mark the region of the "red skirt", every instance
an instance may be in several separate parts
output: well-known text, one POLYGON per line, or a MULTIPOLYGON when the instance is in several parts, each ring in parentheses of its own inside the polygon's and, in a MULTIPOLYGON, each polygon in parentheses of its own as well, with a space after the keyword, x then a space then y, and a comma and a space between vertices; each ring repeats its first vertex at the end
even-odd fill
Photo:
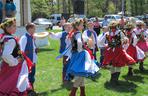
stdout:
POLYGON ((136 61, 129 55, 128 55, 126 51, 121 48, 123 47, 115 47, 114 49, 110 48, 106 48, 105 53, 104 51, 104 55, 103 66, 109 65, 110 64, 115 67, 122 67, 128 65, 130 65, 136 63, 136 61))
POLYGON ((11 95, 16 96, 17 93, 18 96, 27 96, 27 94, 25 95, 22 93, 21 94, 17 88, 18 77, 21 70, 21 68, 22 64, 18 64, 17 66, 11 67, 7 64, 8 63, 3 62, 1 67, 0 76, 0 95, 5 96, 6 95, 11 96, 13 96, 11 95))
POLYGON ((128 49, 126 50, 129 55, 137 62, 138 61, 137 56, 137 52, 136 47, 132 46, 134 45, 129 45, 128 49))
POLYGON ((148 42, 140 40, 137 44, 137 46, 145 52, 148 52, 148 42))

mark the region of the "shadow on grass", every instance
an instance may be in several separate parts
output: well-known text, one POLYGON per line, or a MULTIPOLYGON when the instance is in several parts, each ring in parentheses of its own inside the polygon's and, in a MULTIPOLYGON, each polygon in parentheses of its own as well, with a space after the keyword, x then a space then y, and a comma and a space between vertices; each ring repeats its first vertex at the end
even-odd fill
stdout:
POLYGON ((37 93, 37 96, 48 96, 48 91, 44 91, 44 92, 37 93))
POLYGON ((40 52, 49 51, 53 51, 55 49, 43 48, 39 48, 37 52, 40 53, 40 52))
POLYGON ((135 74, 139 74, 139 73, 143 75, 148 75, 148 70, 141 71, 137 69, 135 69, 134 72, 135 74))
POLYGON ((133 76, 128 76, 126 75, 122 76, 125 80, 130 81, 138 82, 143 83, 144 83, 143 79, 145 78, 139 75, 134 74, 136 75, 133 76))
POLYGON ((90 79, 94 82, 99 82, 97 80, 101 77, 101 73, 97 73, 93 76, 87 78, 90 79))
POLYGON ((68 82, 66 83, 61 85, 61 87, 56 89, 52 89, 51 92, 52 93, 56 92, 57 91, 65 89, 70 90, 71 90, 71 89, 73 85, 73 83, 72 82, 68 82))
POLYGON ((106 82, 104 85, 106 89, 115 91, 120 92, 127 92, 125 93, 130 92, 133 94, 136 94, 137 93, 136 89, 137 85, 131 82, 125 81, 119 81, 119 84, 121 85, 116 85, 109 83, 111 82, 106 82))

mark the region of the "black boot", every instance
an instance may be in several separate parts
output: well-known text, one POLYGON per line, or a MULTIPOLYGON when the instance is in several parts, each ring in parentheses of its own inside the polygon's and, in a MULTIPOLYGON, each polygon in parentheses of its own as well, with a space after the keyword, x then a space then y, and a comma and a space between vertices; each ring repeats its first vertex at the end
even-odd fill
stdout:
POLYGON ((140 62, 139 69, 140 71, 144 71, 143 62, 140 62))
POLYGON ((120 72, 116 72, 116 85, 120 85, 119 83, 119 79, 118 81, 120 74, 120 72))
POLYGON ((128 70, 127 76, 133 76, 133 68, 129 67, 128 70))
POLYGON ((76 96, 76 93, 77 89, 78 88, 74 87, 71 89, 71 94, 70 92, 69 96, 76 96))
POLYGON ((119 85, 118 79, 120 74, 120 72, 118 72, 111 74, 111 76, 110 83, 114 85, 119 85))

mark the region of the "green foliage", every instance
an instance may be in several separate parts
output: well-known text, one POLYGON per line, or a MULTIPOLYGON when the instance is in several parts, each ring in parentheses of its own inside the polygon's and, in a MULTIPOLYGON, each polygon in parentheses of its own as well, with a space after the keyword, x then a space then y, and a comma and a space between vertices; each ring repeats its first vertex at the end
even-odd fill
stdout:
POLYGON ((48 18, 50 13, 49 9, 48 0, 31 0, 31 7, 32 15, 33 19, 32 17, 33 21, 35 18, 42 17, 48 18))
MULTIPOLYGON (((44 17, 48 18, 50 14, 59 13, 63 13, 63 6, 65 6, 65 9, 68 14, 72 14, 73 12, 73 8, 72 1, 74 0, 64 0, 65 3, 63 3, 63 0, 56 0, 58 2, 53 2, 54 0, 31 0, 32 15, 33 19, 37 18, 38 17, 44 17)), ((121 12, 122 6, 121 7, 122 0, 85 0, 85 13, 88 17, 95 16, 102 17, 106 14, 112 14, 116 13, 121 12)), ((133 15, 138 15, 146 13, 148 13, 147 7, 148 5, 148 1, 146 0, 125 0, 125 6, 126 13, 135 16, 133 15)))
POLYGON ((115 6, 113 2, 109 2, 108 11, 109 14, 111 14, 115 13, 115 9, 116 11, 115 6))

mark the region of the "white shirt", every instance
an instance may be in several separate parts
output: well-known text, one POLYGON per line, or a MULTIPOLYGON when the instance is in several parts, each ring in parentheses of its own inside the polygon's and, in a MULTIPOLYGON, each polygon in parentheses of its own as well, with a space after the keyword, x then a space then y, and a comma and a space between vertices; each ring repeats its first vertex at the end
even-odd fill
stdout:
MULTIPOLYGON (((3 53, 2 54, 2 58, 5 62, 9 64, 9 66, 15 66, 19 63, 18 62, 17 58, 14 58, 14 56, 12 54, 13 51, 16 46, 16 41, 13 39, 9 39, 8 41, 4 43, 3 53)), ((12 37, 14 36, 7 35, 3 37, 3 39, 7 37, 12 37)))
POLYGON ((132 45, 135 46, 136 46, 136 45, 138 41, 138 39, 135 33, 132 33, 133 42, 132 45))
POLYGON ((142 29, 135 28, 133 31, 134 31, 136 35, 142 34, 141 33, 142 29))
MULTIPOLYGON (((57 32, 59 33, 54 33, 56 34, 52 33, 48 36, 52 39, 59 40, 62 38, 62 33, 64 32, 57 32)), ((70 47, 71 46, 71 42, 70 37, 69 39, 67 35, 65 41, 66 45, 66 49, 70 47)), ((67 56, 71 57, 71 47, 66 53, 64 56, 67 56)), ((61 46, 62 46, 62 45, 61 44, 61 46)))
MULTIPOLYGON (((24 53, 26 46, 27 42, 27 38, 26 35, 23 35, 20 39, 20 41, 19 42, 21 51, 23 51, 24 53)), ((35 51, 36 51, 35 41, 33 40, 32 39, 33 43, 33 61, 32 62, 36 64, 37 62, 37 55, 35 51)), ((27 33, 27 34, 31 35, 28 33, 27 33)))
POLYGON ((77 43, 78 47, 77 45, 78 52, 81 52, 83 50, 82 45, 83 45, 82 40, 82 34, 81 33, 77 33, 75 36, 76 41, 77 39, 77 43))
POLYGON ((107 33, 109 36, 109 32, 105 32, 105 33, 100 34, 97 39, 98 41, 98 46, 99 48, 104 47, 105 47, 109 44, 106 44, 107 39, 106 38, 107 33))
MULTIPOLYGON (((92 41, 93 39, 93 44, 91 49, 95 49, 97 44, 98 44, 97 41, 98 40, 94 40, 98 38, 94 38, 97 37, 97 33, 96 36, 94 36, 93 32, 92 35, 93 33, 92 37, 93 38, 92 41)), ((87 31, 89 30, 85 30, 83 33, 83 38, 84 42, 85 42, 89 41, 87 40, 91 38, 87 36, 87 31)), ((91 30, 94 32, 96 31, 91 30)))

